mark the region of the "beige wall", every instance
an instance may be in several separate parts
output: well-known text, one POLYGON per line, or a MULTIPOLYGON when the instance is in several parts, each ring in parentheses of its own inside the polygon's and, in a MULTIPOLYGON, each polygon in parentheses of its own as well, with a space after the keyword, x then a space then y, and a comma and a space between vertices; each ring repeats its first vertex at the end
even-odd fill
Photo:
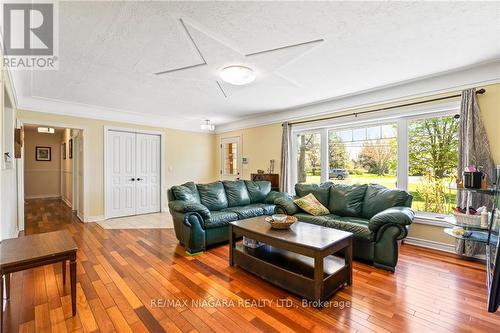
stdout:
POLYGON ((60 189, 61 169, 60 144, 61 144, 62 132, 58 130, 55 134, 38 133, 36 128, 30 128, 25 130, 24 139, 24 171, 25 179, 24 184, 25 198, 29 199, 34 198, 61 197, 60 189), (51 161, 36 161, 36 146, 47 147, 51 147, 51 161))
POLYGON ((250 174, 255 173, 259 169, 267 171, 268 170, 271 158, 275 160, 275 173, 279 174, 281 159, 281 143, 282 129, 281 124, 272 124, 269 125, 239 130, 220 134, 216 136, 215 145, 217 170, 221 169, 221 153, 220 144, 222 138, 226 138, 239 136, 242 147, 242 157, 248 157, 248 164, 242 166, 242 170, 241 179, 250 179, 250 174))
POLYGON ((213 151, 216 136, 213 134, 190 132, 172 129, 165 129, 166 137, 166 157, 167 175, 166 184, 167 188, 189 181, 204 183, 211 182, 218 178, 216 167, 216 162, 213 151))
POLYGON ((490 146, 495 163, 500 165, 500 84, 483 87, 486 89, 486 93, 478 96, 478 100, 481 111, 482 117, 488 136, 490 146))
POLYGON ((39 122, 46 123, 63 124, 67 127, 79 128, 84 127, 88 130, 83 133, 88 149, 88 200, 88 220, 94 220, 103 219, 104 213, 104 126, 112 126, 124 128, 158 131, 165 133, 166 147, 162 148, 166 163, 166 187, 162 189, 164 208, 166 201, 166 190, 169 186, 190 180, 197 182, 208 182, 216 179, 216 175, 213 149, 215 135, 159 128, 99 120, 66 116, 23 110, 18 110, 18 117, 26 123, 35 123, 39 122))

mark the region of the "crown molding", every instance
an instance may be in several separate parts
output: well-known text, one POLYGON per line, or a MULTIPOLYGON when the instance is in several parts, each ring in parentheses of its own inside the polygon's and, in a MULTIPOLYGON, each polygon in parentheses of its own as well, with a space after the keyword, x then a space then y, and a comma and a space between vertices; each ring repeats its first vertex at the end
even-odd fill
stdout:
POLYGON ((184 120, 174 119, 171 117, 149 114, 141 114, 133 112, 78 103, 69 103, 64 101, 39 97, 28 97, 24 96, 19 99, 18 109, 36 112, 40 112, 52 114, 107 121, 148 126, 159 128, 172 129, 209 134, 215 134, 211 132, 202 131, 199 127, 199 122, 189 122, 184 120))
POLYGON ((220 133, 295 120, 321 116, 356 109, 374 107, 382 104, 393 103, 440 94, 454 92, 468 88, 498 83, 500 82, 500 59, 494 60, 433 75, 405 81, 352 94, 340 96, 335 98, 265 114, 224 124, 218 125, 215 132, 220 133))

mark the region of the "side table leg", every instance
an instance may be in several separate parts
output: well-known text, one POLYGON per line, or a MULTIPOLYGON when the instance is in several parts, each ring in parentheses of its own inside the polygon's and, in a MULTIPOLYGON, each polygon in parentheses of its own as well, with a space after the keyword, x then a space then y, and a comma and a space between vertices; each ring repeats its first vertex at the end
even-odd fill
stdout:
POLYGON ((76 314, 76 258, 72 258, 70 261, 70 276, 71 290, 72 310, 72 315, 75 316, 76 314))
POLYGON ((63 286, 63 288, 66 283, 66 261, 65 259, 62 263, 62 272, 63 286))
POLYGON ((7 273, 6 275, 5 273, 5 282, 6 296, 6 300, 9 300, 10 298, 10 277, 11 273, 7 273))

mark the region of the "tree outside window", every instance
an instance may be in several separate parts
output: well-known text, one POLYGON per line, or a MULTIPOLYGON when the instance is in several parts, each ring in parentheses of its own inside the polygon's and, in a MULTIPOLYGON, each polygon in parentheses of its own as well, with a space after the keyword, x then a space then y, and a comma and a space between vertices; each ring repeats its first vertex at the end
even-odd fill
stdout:
POLYGON ((458 159, 458 138, 459 122, 452 116, 412 120, 409 125, 409 186, 415 188, 414 209, 421 211, 450 214, 456 203, 456 190, 450 189, 455 185, 458 159))

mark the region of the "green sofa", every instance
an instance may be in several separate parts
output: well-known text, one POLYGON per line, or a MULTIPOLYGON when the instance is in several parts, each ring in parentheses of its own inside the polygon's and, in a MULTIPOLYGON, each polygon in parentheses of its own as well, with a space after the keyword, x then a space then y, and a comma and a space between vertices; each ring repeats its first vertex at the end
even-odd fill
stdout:
POLYGON ((377 267, 394 272, 397 263, 399 247, 398 241, 404 239, 407 235, 407 228, 413 221, 414 213, 411 209, 412 197, 407 191, 390 189, 380 185, 370 184, 358 184, 352 185, 328 183, 321 184, 299 184, 295 186, 296 196, 301 197, 311 193, 329 210, 330 215, 314 216, 303 211, 294 203, 292 198, 281 196, 275 200, 276 212, 295 216, 301 221, 321 225, 354 233, 353 253, 354 257, 370 261, 377 267))
POLYGON ((197 184, 189 182, 179 186, 174 186, 168 190, 169 209, 173 219, 176 236, 190 254, 205 250, 208 246, 228 241, 229 232, 228 228, 229 222, 257 216, 274 214, 275 208, 274 201, 279 197, 288 197, 285 193, 271 191, 271 183, 267 181, 220 181, 208 184, 197 184))

